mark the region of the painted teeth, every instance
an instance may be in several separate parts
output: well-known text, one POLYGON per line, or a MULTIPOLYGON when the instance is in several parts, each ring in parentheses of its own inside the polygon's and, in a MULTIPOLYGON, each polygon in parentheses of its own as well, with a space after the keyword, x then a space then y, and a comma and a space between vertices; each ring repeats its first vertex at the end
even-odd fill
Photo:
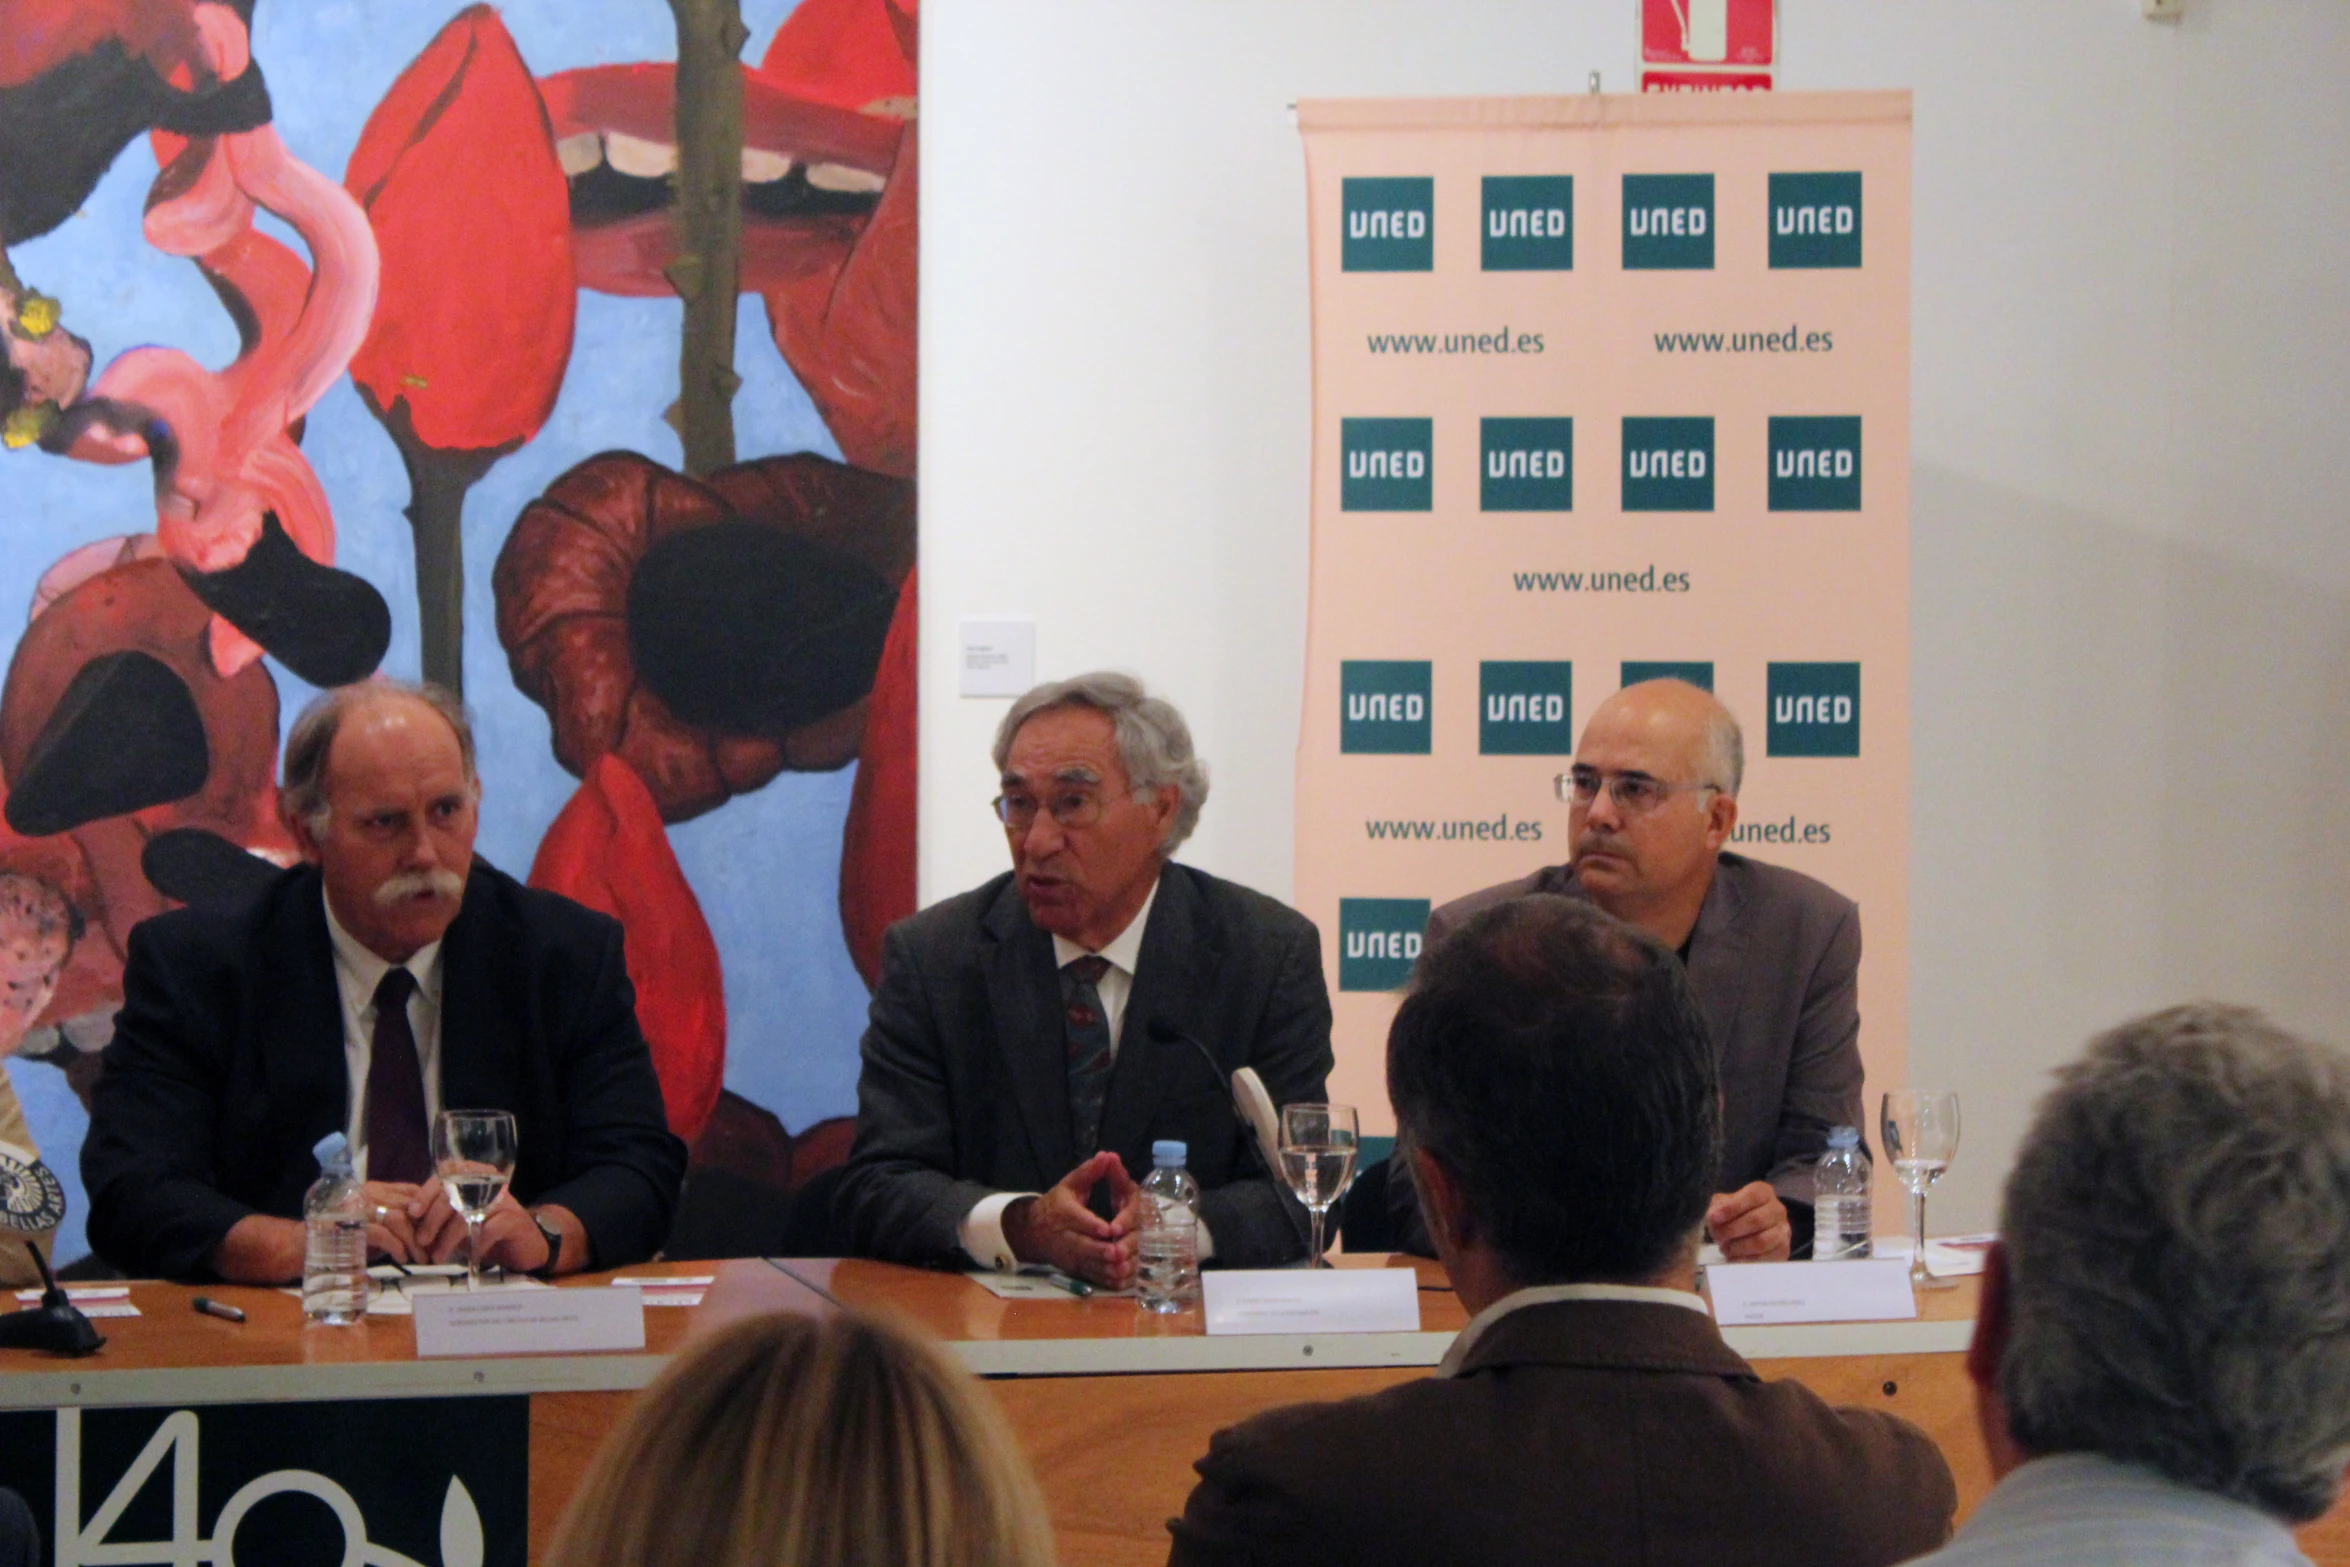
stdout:
POLYGON ((789 155, 745 146, 741 154, 741 177, 746 183, 765 184, 782 179, 790 173, 795 163, 789 155))
POLYGON ((560 167, 567 178, 574 178, 591 171, 603 161, 602 139, 599 133, 590 131, 560 138, 554 146, 560 167))
POLYGON ((604 139, 605 153, 616 172, 635 178, 659 178, 673 174, 677 167, 678 154, 676 146, 643 140, 618 132, 605 132, 604 139))
POLYGON ((878 193, 885 188, 886 180, 882 175, 835 163, 816 163, 807 168, 807 181, 811 187, 836 193, 859 194, 878 193))

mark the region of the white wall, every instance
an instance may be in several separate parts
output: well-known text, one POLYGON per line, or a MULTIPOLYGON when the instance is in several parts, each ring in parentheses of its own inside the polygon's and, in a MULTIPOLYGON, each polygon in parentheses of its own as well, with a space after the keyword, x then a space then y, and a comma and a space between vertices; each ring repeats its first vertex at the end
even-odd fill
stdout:
MULTIPOLYGON (((1782 0, 1782 88, 1908 87, 1916 93, 1911 1074, 1965 1095, 1968 1138, 1936 1202, 1937 1230, 1990 1223, 1999 1179, 2046 1068, 2131 1011, 2202 994, 2252 1002, 2329 1039, 2350 1033, 2350 429, 2350 9, 2334 0, 2190 0, 2183 24, 2145 22, 2134 0, 1782 0)), ((924 22, 922 898, 945 896, 1003 867, 985 745, 1004 704, 956 697, 955 624, 995 614, 1036 617, 1040 675, 1110 664, 1138 670, 1185 707, 1216 780, 1191 861, 1286 895, 1308 551, 1309 332, 1301 148, 1284 106, 1295 97, 1566 92, 1633 84, 1633 0, 1192 0, 931 0, 924 22)))

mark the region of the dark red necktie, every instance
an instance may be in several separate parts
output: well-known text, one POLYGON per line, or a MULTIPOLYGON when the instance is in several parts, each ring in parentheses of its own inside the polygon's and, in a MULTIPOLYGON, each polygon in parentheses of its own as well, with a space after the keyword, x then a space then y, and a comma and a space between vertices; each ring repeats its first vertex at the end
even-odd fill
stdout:
POLYGON ((407 968, 395 966, 385 973, 373 997, 376 1010, 368 1078, 365 1132, 369 1180, 420 1184, 431 1176, 426 1105, 420 1062, 406 1007, 417 982, 407 968))
POLYGON ((1112 1039, 1097 984, 1113 965, 1099 954, 1088 954, 1072 961, 1060 970, 1065 1007, 1067 1069, 1075 1142, 1081 1158, 1089 1158, 1097 1151, 1100 1122, 1113 1056, 1112 1039))

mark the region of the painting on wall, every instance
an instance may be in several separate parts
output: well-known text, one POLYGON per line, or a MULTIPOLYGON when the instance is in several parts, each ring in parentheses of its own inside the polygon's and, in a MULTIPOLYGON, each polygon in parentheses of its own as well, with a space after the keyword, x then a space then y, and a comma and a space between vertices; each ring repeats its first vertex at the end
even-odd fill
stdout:
POLYGON ((276 813, 276 758, 285 725, 316 690, 384 674, 448 684, 474 712, 484 793, 478 851, 496 865, 618 917, 672 1127, 695 1149, 689 1191, 785 1195, 845 1156, 865 1007, 885 925, 914 906, 916 0, 525 0, 463 7, 406 0, 0 0, 0 842, 0 1152, 37 1153, 66 1188, 56 1258, 84 1256, 77 1160, 133 924, 164 908, 237 899, 294 856, 276 813))

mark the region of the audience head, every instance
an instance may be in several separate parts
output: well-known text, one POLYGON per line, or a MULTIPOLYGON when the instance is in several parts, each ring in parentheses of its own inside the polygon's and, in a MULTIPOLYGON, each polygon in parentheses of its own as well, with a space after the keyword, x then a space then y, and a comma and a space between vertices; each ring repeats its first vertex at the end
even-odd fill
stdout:
POLYGON ((1678 960, 1655 939, 1580 900, 1534 895, 1489 908, 1421 958, 1389 1034, 1388 1086, 1401 1128, 1420 1166, 1436 1165, 1421 1191, 1446 1262, 1465 1249, 1481 1249, 1513 1287, 1576 1281, 1642 1282, 1686 1262, 1713 1190, 1722 1139, 1715 1052, 1678 960))
POLYGON ((1969 1366, 1985 1393, 1986 1434, 2005 1467, 2025 1457, 2082 1451, 2149 1466, 2184 1484, 2237 1499, 2293 1522, 2316 1518, 2332 1504, 2350 1456, 2350 1055, 2291 1036, 2249 1009, 2206 1004, 2173 1008, 2125 1024, 2095 1040, 2039 1107, 2006 1188, 2000 1244, 1969 1366))
POLYGON ((1602 703, 1586 724, 1573 759, 1569 849, 1577 883, 1612 912, 1631 919, 1653 903, 1702 897, 1719 850, 1734 825, 1743 768, 1743 740, 1735 718, 1710 692, 1675 678, 1628 685, 1602 703))
POLYGON ((551 1567, 1051 1567, 1054 1545, 1040 1496, 1008 1429, 969 1375, 905 1328, 845 1313, 824 1320, 774 1315, 737 1323, 686 1352, 643 1394, 592 1464, 547 1556, 551 1567))
POLYGON ((1164 860, 1191 834, 1207 796, 1208 779, 1181 714, 1128 675, 1098 672, 1036 687, 1015 701, 998 728, 993 754, 1000 776, 999 814, 1006 828, 1019 889, 1038 927, 1097 948, 1118 934, 1146 899, 1164 860))
POLYGON ((440 688, 379 679, 322 692, 298 717, 286 742, 280 811, 303 856, 321 867, 331 908, 342 926, 377 955, 398 964, 442 936, 459 911, 471 865, 480 794, 471 729, 462 705, 440 688))

